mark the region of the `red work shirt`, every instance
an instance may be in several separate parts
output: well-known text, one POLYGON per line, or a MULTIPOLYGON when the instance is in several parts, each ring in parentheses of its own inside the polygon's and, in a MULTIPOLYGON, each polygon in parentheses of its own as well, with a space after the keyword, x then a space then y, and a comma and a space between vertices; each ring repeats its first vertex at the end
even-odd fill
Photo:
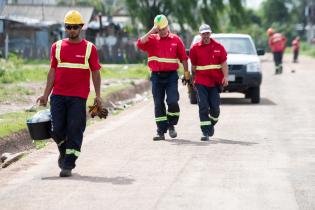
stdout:
POLYGON ((178 60, 182 61, 188 59, 186 52, 185 47, 181 39, 176 34, 169 33, 167 37, 161 37, 157 34, 150 34, 148 42, 142 44, 139 38, 137 42, 137 47, 143 51, 148 52, 148 65, 152 72, 165 71, 169 71, 173 70, 176 71, 179 67, 178 60))
POLYGON ((292 42, 292 47, 293 51, 298 51, 300 47, 300 41, 298 39, 294 39, 292 42))
MULTIPOLYGON (((199 66, 220 65, 227 60, 227 54, 225 49, 222 45, 211 38, 210 44, 203 44, 202 41, 195 44, 191 47, 189 56, 193 66, 199 66)), ((213 69, 208 69, 200 70, 196 70, 194 79, 194 83, 204 85, 209 87, 213 87, 221 84, 224 76, 221 68, 213 69)))
POLYGON ((274 34, 270 37, 268 41, 269 47, 270 47, 272 52, 283 52, 285 50, 286 44, 287 39, 282 35, 280 33, 276 33, 274 34))
MULTIPOLYGON (((56 43, 54 43, 51 48, 51 68, 55 68, 55 79, 52 93, 57 95, 72 96, 77 96, 85 99, 88 97, 90 89, 90 71, 96 71, 101 69, 96 48, 93 44, 88 62, 89 62, 89 69, 57 67, 58 62, 55 55, 56 51, 56 43)), ((85 64, 85 57, 87 46, 88 41, 83 39, 80 43, 72 43, 67 40, 69 39, 64 39, 61 44, 60 57, 61 62, 67 62, 81 64, 85 64)))

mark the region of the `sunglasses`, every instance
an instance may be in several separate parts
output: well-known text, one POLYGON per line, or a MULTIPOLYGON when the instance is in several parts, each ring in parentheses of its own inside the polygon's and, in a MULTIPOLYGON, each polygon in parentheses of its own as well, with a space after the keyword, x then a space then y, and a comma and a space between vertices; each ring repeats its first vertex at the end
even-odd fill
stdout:
POLYGON ((73 30, 78 30, 80 27, 80 25, 65 25, 65 28, 68 30, 75 29, 73 30))

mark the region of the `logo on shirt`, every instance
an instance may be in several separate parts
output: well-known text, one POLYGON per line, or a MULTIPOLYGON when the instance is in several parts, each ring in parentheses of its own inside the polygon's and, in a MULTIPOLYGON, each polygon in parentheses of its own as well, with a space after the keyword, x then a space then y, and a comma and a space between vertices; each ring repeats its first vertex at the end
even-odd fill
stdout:
POLYGON ((82 55, 75 55, 75 57, 80 58, 84 58, 86 56, 82 55))
POLYGON ((215 53, 220 53, 222 51, 218 50, 214 50, 215 53))

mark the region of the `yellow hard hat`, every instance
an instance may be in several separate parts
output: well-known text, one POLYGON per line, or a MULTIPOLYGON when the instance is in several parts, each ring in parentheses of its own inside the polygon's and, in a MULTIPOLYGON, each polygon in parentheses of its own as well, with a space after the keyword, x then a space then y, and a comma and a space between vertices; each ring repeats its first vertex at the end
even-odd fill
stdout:
POLYGON ((168 21, 165 15, 161 14, 159 15, 157 15, 154 19, 154 25, 158 27, 160 29, 162 29, 168 26, 168 21))
POLYGON ((78 11, 74 10, 70 10, 72 11, 67 12, 66 16, 65 14, 64 23, 67 24, 84 24, 84 23, 83 19, 81 15, 78 11))

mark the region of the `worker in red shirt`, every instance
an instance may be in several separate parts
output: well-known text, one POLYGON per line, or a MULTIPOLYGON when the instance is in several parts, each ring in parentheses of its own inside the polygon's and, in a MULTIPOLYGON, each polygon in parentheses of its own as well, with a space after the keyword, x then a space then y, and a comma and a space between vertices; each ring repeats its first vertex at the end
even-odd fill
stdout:
POLYGON ((75 164, 76 160, 80 154, 84 131, 86 126, 86 102, 90 89, 90 73, 92 73, 92 79, 95 89, 96 97, 94 102, 100 107, 102 102, 100 91, 101 78, 100 75, 101 64, 100 66, 96 48, 92 43, 84 39, 80 38, 80 33, 84 24, 81 14, 77 11, 73 10, 66 14, 64 20, 65 28, 68 38, 55 42, 51 48, 51 60, 50 69, 48 73, 47 82, 44 94, 37 99, 40 104, 45 106, 48 102, 48 98, 51 92, 50 101, 50 107, 52 118, 52 136, 58 147, 59 153, 58 164, 61 169, 60 177, 67 177, 71 176, 72 169, 75 168, 75 164))
POLYGON ((285 50, 286 46, 287 39, 281 34, 279 33, 274 33, 274 31, 271 27, 267 30, 267 34, 269 37, 268 43, 271 50, 273 54, 275 65, 276 71, 275 69, 275 74, 281 74, 283 70, 282 62, 284 50, 285 50))
POLYGON ((137 44, 138 48, 148 53, 148 66, 151 71, 152 93, 153 94, 155 110, 155 119, 157 126, 157 135, 153 137, 153 141, 164 140, 165 138, 164 134, 168 131, 171 138, 177 137, 177 133, 174 126, 177 125, 180 113, 180 109, 178 103, 179 99, 178 84, 178 75, 177 71, 179 67, 178 61, 182 62, 184 69, 185 80, 189 81, 190 77, 187 60, 188 59, 183 42, 178 36, 170 32, 167 18, 163 15, 157 15, 154 20, 154 27, 146 34, 137 40, 137 44), (165 104, 165 94, 166 95, 167 111, 165 104))
POLYGON ((220 94, 222 87, 228 85, 228 67, 226 62, 227 58, 227 54, 225 48, 221 44, 210 38, 212 31, 209 25, 203 24, 199 27, 199 32, 202 40, 192 46, 189 54, 192 66, 192 70, 195 74, 194 81, 194 85, 196 89, 199 109, 200 125, 202 133, 201 141, 208 141, 210 137, 214 135, 214 125, 217 123, 220 112, 220 94))
POLYGON ((293 58, 293 63, 297 63, 298 62, 298 58, 300 46, 300 38, 298 35, 292 42, 293 58))

